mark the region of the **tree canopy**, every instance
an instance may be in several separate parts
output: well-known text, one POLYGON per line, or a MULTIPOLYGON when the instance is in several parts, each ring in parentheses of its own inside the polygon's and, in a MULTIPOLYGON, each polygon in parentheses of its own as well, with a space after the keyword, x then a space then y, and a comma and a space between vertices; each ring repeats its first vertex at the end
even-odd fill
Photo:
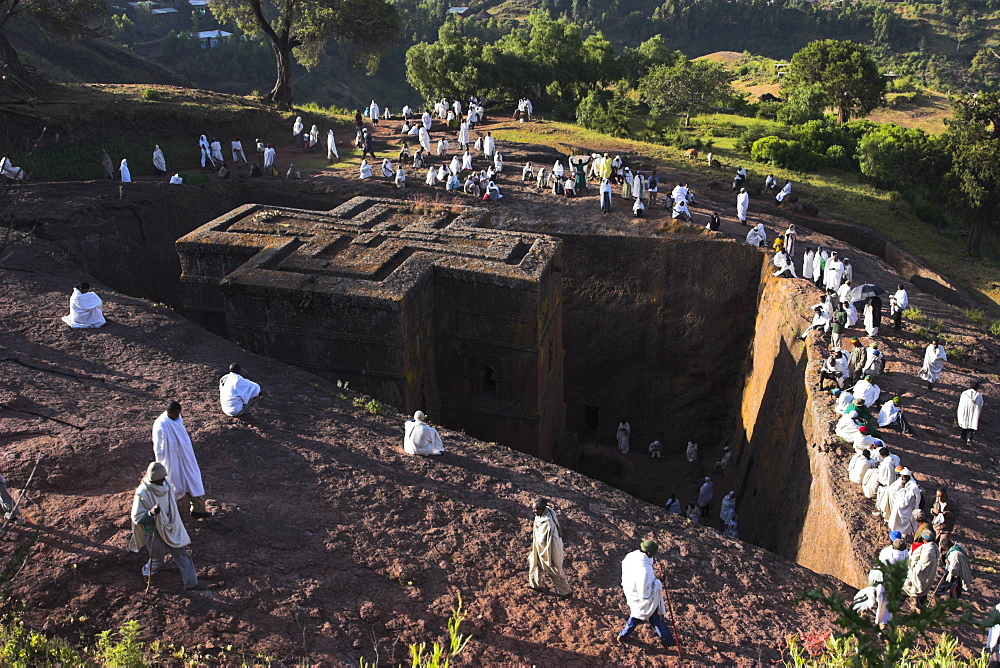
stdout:
POLYGON ((70 37, 85 34, 100 27, 108 13, 108 4, 106 0, 0 0, 0 66, 14 74, 24 71, 17 53, 8 40, 6 33, 12 23, 22 16, 30 17, 43 27, 56 33, 70 37))
POLYGON ((948 127, 942 138, 950 155, 952 167, 949 176, 954 180, 956 187, 953 192, 959 209, 971 227, 967 252, 975 256, 980 254, 984 232, 988 229, 995 230, 1000 222, 1000 161, 996 160, 1000 152, 1000 93, 979 93, 974 95, 961 96, 952 100, 952 118, 945 121, 948 127))
POLYGON ((823 91, 826 104, 836 109, 839 123, 845 123, 853 116, 863 116, 883 103, 886 83, 874 61, 865 47, 853 42, 828 39, 811 42, 792 57, 788 73, 782 82, 782 88, 788 95, 803 87, 818 87, 823 91))
POLYGON ((736 95, 731 83, 732 75, 716 64, 705 60, 690 61, 683 59, 674 64, 654 66, 640 81, 639 86, 643 99, 654 113, 684 113, 686 125, 690 125, 690 116, 695 113, 708 110, 711 106, 722 104, 733 99, 736 95))
POLYGON ((264 97, 286 107, 293 101, 292 81, 292 68, 293 59, 309 69, 317 64, 324 47, 331 38, 347 43, 360 61, 365 63, 371 72, 378 61, 378 54, 394 40, 399 29, 399 17, 394 7, 383 0, 212 0, 210 6, 214 15, 221 21, 233 20, 243 32, 252 35, 264 34, 275 55, 277 75, 274 88, 264 97))

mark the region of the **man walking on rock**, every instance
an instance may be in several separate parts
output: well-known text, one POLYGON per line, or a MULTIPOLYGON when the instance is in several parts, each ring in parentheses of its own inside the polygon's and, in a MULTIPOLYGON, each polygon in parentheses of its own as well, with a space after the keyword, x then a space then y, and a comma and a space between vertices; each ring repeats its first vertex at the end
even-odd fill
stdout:
POLYGON ((638 550, 629 553, 622 562, 622 587, 630 612, 626 625, 617 635, 617 640, 622 643, 642 621, 646 621, 651 625, 665 648, 674 642, 673 634, 665 622, 665 608, 662 582, 656 578, 653 569, 653 562, 658 549, 657 543, 651 540, 643 540, 638 550))
POLYGON ((206 509, 205 493, 200 469, 190 437, 184 425, 181 415, 182 405, 176 401, 171 401, 164 412, 155 421, 152 429, 153 451, 155 460, 164 466, 167 474, 171 477, 171 485, 178 500, 189 497, 192 517, 199 519, 212 516, 206 509))
POLYGON ((571 592, 563 568, 564 549, 560 526, 555 511, 548 506, 546 499, 538 498, 533 505, 535 516, 533 526, 533 540, 528 559, 528 575, 529 587, 538 591, 544 591, 541 582, 541 574, 546 574, 552 581, 558 595, 563 598, 570 598, 571 592))

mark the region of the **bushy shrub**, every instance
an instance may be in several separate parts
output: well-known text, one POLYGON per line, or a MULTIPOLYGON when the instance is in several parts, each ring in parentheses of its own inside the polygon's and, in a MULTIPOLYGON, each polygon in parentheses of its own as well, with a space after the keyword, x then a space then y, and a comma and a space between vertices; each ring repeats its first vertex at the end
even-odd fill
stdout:
POLYGON ((771 164, 783 168, 799 171, 814 171, 822 166, 823 158, 807 150, 797 141, 785 140, 775 136, 768 136, 755 141, 751 149, 751 159, 756 162, 771 164))
POLYGON ((143 90, 141 95, 142 99, 150 101, 156 101, 161 99, 161 93, 156 89, 148 88, 143 90))
POLYGON ((591 91, 581 101, 576 109, 576 118, 579 125, 595 131, 620 137, 627 136, 629 129, 628 121, 632 116, 631 111, 633 103, 619 94, 591 91))
POLYGON ((754 143, 761 138, 771 136, 775 136, 773 128, 773 124, 755 123, 750 125, 740 135, 739 139, 736 144, 737 150, 750 154, 754 143))

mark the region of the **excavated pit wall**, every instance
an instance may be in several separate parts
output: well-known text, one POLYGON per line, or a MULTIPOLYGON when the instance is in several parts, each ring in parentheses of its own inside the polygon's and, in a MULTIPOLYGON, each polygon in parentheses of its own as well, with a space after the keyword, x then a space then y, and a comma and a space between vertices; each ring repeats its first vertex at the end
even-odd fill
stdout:
MULTIPOLYGON (((828 422, 817 418, 805 380, 810 354, 787 323, 798 322, 807 305, 794 302, 789 282, 771 278, 767 257, 745 245, 704 236, 639 237, 557 234, 564 242, 563 273, 565 302, 566 378, 569 428, 585 428, 584 402, 602 408, 596 436, 611 445, 617 420, 627 413, 643 416, 633 422, 633 447, 644 448, 654 433, 643 425, 652 424, 676 445, 694 437, 703 440, 703 458, 716 457, 727 442, 735 451, 734 465, 716 481, 717 498, 731 488, 738 491, 741 537, 819 571, 858 585, 863 579, 842 513, 832 494, 830 476, 835 475, 814 445, 828 440, 828 422)), ((81 269, 124 293, 179 305, 179 265, 174 249, 175 240, 208 220, 246 201, 328 210, 344 198, 283 183, 238 183, 224 189, 179 189, 163 184, 139 184, 122 200, 117 183, 94 183, 32 185, 18 209, 17 227, 58 243, 81 269)), ((644 495, 621 480, 619 487, 644 495)))

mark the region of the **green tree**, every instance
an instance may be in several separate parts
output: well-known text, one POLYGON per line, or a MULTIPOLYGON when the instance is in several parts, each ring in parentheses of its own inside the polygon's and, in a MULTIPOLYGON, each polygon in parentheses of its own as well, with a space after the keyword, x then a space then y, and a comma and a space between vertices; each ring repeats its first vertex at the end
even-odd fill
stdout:
POLYGON ((450 20, 439 29, 437 41, 431 44, 421 43, 412 46, 406 53, 406 79, 427 101, 441 98, 464 99, 471 93, 479 89, 482 82, 482 58, 484 45, 481 40, 463 35, 458 25, 450 20))
POLYGON ((695 113, 708 110, 712 105, 720 104, 732 99, 736 94, 731 84, 732 78, 730 74, 715 63, 702 60, 697 61, 683 60, 673 65, 659 65, 654 67, 640 80, 639 87, 643 99, 654 113, 683 113, 685 117, 685 126, 689 128, 691 115, 695 113))
POLYGON ((838 122, 845 123, 853 116, 863 116, 883 103, 886 84, 875 63, 865 47, 853 42, 828 39, 812 42, 796 53, 791 60, 788 75, 782 80, 782 89, 789 93, 804 86, 820 86, 825 95, 825 104, 837 110, 838 122))
POLYGON ((957 185, 953 192, 957 205, 970 227, 967 251, 974 256, 980 256, 983 235, 987 229, 995 230, 1000 221, 1000 161, 996 160, 1000 152, 1000 93, 979 93, 952 99, 952 118, 946 120, 947 130, 942 137, 951 160, 950 175, 957 185))
POLYGON ((941 156, 938 144, 922 130, 905 128, 892 124, 884 124, 863 136, 857 146, 857 156, 861 173, 881 187, 900 190, 941 177, 941 156))
POLYGON ((812 120, 823 119, 826 106, 826 95, 821 84, 812 84, 799 86, 785 91, 785 97, 777 111, 777 120, 789 125, 799 125, 812 120))
POLYGON ((624 137, 628 136, 630 129, 629 123, 634 105, 631 100, 615 92, 598 91, 593 90, 586 95, 577 107, 576 115, 578 124, 589 129, 619 137, 624 137))
POLYGON ((25 72, 16 51, 7 38, 7 30, 16 27, 17 22, 24 17, 31 17, 43 28, 69 38, 75 37, 101 30, 108 12, 107 0, 0 0, 0 68, 19 76, 25 72))
POLYGON ((323 49, 331 38, 347 43, 366 59, 369 71, 378 54, 394 40, 399 29, 399 17, 394 7, 383 0, 213 0, 209 6, 219 22, 234 21, 243 32, 252 35, 263 34, 273 50, 276 66, 276 79, 273 89, 263 98, 285 107, 290 106, 293 100, 292 79, 292 64, 296 61, 309 69, 317 64, 323 49))

